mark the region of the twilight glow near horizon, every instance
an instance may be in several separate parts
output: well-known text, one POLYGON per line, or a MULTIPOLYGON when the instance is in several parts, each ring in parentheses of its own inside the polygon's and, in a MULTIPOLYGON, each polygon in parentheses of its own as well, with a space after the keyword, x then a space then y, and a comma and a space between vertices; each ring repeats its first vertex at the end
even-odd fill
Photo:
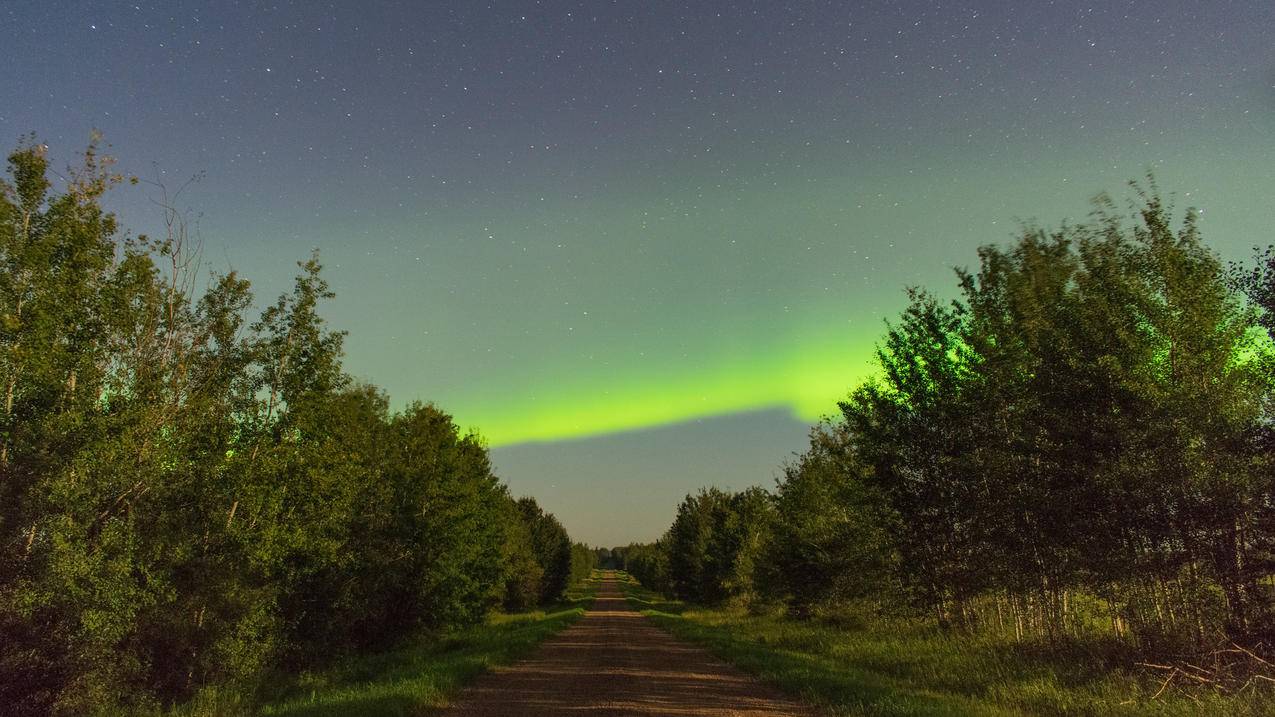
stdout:
MULTIPOLYGON (((559 515, 576 538, 607 545, 658 536, 680 495, 704 485, 766 484, 812 423, 868 373, 874 346, 912 284, 953 295, 952 267, 973 264, 979 244, 1009 241, 1023 220, 1051 226, 1086 218, 1091 196, 1152 172, 1179 207, 1200 207, 1205 240, 1231 261, 1275 239, 1275 5, 1265 0, 1222 2, 635 2, 101 3, 17 0, 0 6, 0 38, 12 70, 0 76, 0 138, 11 147, 33 130, 63 164, 100 128, 124 171, 176 186, 203 172, 181 199, 197 216, 209 268, 238 270, 253 282, 260 305, 288 287, 297 262, 317 247, 336 296, 324 312, 333 327, 347 331, 347 370, 385 389, 395 404, 433 400, 491 441, 500 476, 559 515)), ((120 189, 111 202, 131 232, 152 232, 160 220, 144 185, 120 189)))

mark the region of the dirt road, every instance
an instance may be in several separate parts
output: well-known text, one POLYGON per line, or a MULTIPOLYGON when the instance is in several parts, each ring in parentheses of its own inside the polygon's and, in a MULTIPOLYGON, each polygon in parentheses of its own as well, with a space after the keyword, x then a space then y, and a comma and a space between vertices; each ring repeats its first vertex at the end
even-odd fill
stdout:
POLYGON ((523 662, 485 674, 459 695, 454 706, 444 713, 450 716, 487 717, 497 715, 538 717, 577 714, 639 716, 661 715, 778 717, 818 715, 814 710, 790 699, 701 650, 674 639, 628 605, 612 576, 602 582, 593 606, 580 621, 548 641, 523 662))

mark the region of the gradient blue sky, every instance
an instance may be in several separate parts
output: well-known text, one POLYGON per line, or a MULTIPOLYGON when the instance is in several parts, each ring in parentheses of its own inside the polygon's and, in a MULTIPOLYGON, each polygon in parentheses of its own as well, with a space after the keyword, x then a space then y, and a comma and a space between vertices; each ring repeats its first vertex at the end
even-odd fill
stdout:
MULTIPOLYGON (((33 130, 66 162, 96 127, 104 132, 124 170, 174 186, 203 173, 181 199, 195 213, 211 267, 234 267, 252 279, 262 303, 287 287, 297 260, 319 248, 337 296, 326 312, 334 326, 348 331, 348 369, 388 390, 398 406, 414 398, 435 401, 490 438, 499 471, 515 492, 535 495, 578 539, 608 545, 658 536, 681 495, 702 485, 769 484, 783 459, 802 448, 807 425, 867 372, 873 343, 911 283, 949 292, 952 266, 970 264, 978 244, 1008 240, 1020 221, 1084 219, 1092 196, 1152 170, 1179 204, 1202 208, 1205 238, 1227 258, 1242 259, 1275 227, 1275 4, 1268 2, 631 2, 361 3, 77 2, 12 0, 0 6, 0 38, 10 69, 0 76, 0 137, 11 144, 33 130)), ((122 189, 112 201, 135 233, 154 229, 160 218, 142 187, 122 189)))

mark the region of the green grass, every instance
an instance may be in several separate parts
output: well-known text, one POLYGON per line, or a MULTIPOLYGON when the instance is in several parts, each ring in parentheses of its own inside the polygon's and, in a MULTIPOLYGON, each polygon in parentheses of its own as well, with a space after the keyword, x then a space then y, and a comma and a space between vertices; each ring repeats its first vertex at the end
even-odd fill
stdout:
POLYGON ((523 613, 495 615, 488 623, 455 633, 443 639, 412 643, 388 652, 350 658, 324 670, 302 674, 277 688, 276 696, 259 713, 281 717, 394 717, 420 714, 443 705, 468 682, 491 667, 516 661, 549 637, 576 621, 593 600, 596 583, 592 582, 570 591, 566 601, 544 610, 523 613))
POLYGON ((631 603, 667 631, 690 642, 700 644, 719 657, 787 691, 843 715, 1199 715, 1275 715, 1273 692, 1249 690, 1238 696, 1168 690, 1156 700, 1151 699, 1161 684, 1153 677, 1123 668, 1131 662, 1101 645, 1057 647, 1015 644, 1011 639, 946 634, 919 621, 869 619, 857 622, 800 621, 781 615, 753 615, 738 610, 701 608, 663 599, 630 581, 625 590, 631 603))

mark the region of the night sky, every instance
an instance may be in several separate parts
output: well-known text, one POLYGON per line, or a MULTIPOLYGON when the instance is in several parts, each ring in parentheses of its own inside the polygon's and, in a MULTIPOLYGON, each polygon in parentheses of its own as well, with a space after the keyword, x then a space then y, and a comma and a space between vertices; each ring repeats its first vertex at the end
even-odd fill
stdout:
MULTIPOLYGON (((489 438, 499 473, 517 494, 534 494, 579 539, 606 545, 656 538, 682 495, 703 485, 770 485, 783 460, 803 447, 807 427, 869 371, 873 344, 913 283, 954 294, 951 267, 973 263, 978 244, 1008 241, 1022 221, 1084 220, 1091 196, 1152 172, 1180 206, 1201 208, 1205 239, 1228 259, 1243 259, 1275 235, 1275 2, 1090 2, 348 2, 74 2, 9 0, 0 4, 0 137, 9 147, 34 130, 62 165, 100 128, 124 171, 176 187, 202 173, 180 199, 196 219, 210 268, 235 268, 253 280, 261 305, 289 287, 296 263, 318 247, 337 297, 325 311, 335 328, 347 330, 347 369, 389 391, 397 407, 416 399, 434 401, 489 438)), ((119 190, 110 202, 133 233, 155 231, 161 219, 144 184, 119 190)))

